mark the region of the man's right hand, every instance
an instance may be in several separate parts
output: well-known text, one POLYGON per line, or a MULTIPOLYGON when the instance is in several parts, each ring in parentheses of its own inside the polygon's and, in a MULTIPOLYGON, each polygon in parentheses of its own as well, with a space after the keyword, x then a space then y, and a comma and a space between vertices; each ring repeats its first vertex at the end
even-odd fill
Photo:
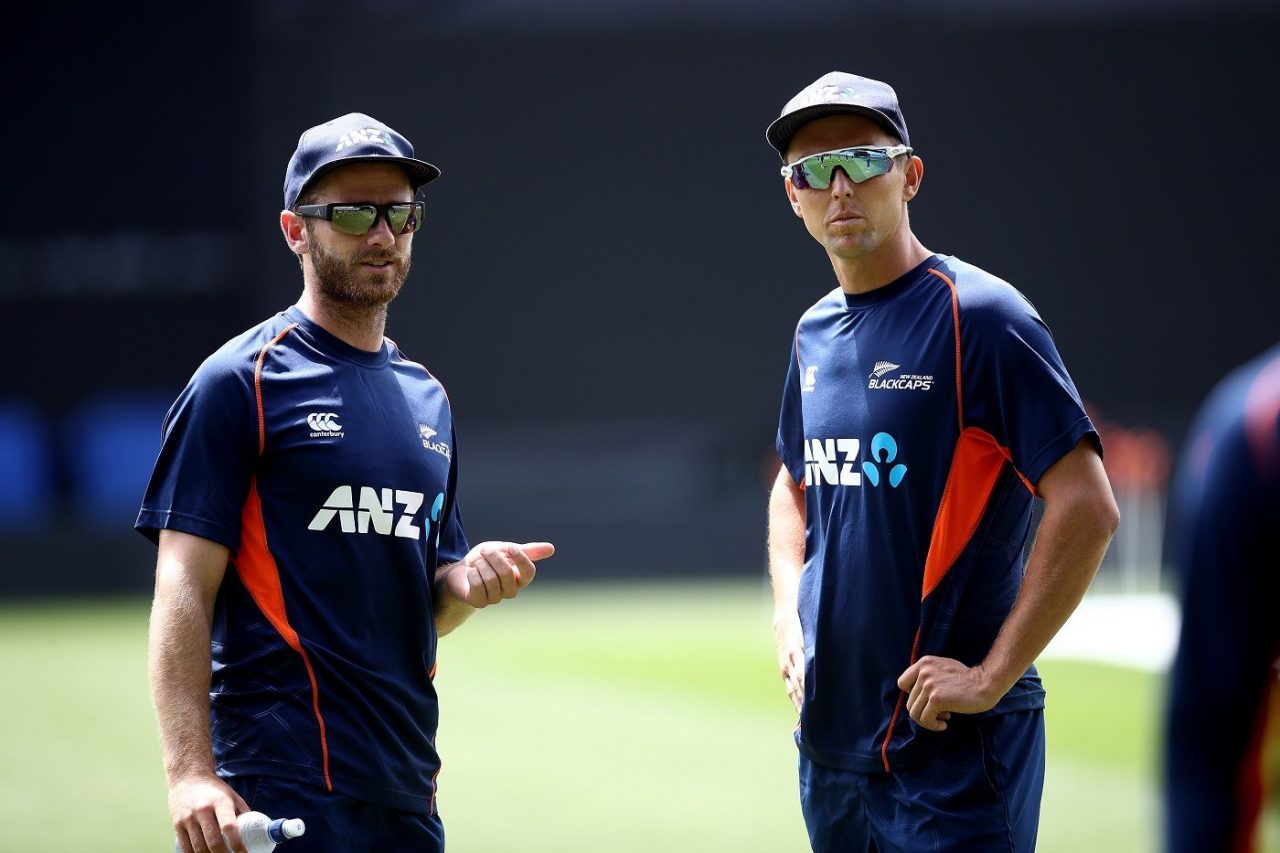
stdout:
POLYGON ((246 848, 236 821, 237 814, 251 810, 248 804, 231 788, 213 773, 205 776, 173 782, 169 794, 169 809, 179 847, 185 853, 246 853, 246 848))
POLYGON ((797 712, 801 711, 804 699, 805 656, 804 651, 803 634, 798 614, 792 612, 775 618, 774 627, 780 671, 787 692, 797 712))

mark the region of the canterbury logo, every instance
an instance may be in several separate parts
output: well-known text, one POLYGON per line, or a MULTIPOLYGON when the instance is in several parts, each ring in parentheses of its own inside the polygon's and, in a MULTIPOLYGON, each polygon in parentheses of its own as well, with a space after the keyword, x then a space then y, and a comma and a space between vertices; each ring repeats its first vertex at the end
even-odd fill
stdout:
POLYGON ((877 361, 872 372, 872 376, 878 378, 889 372, 899 369, 901 365, 895 364, 888 361, 877 361))
POLYGON ((802 387, 802 391, 806 392, 810 392, 814 390, 816 386, 817 376, 817 366, 810 365, 805 370, 802 387))
POLYGON ((342 426, 337 420, 338 414, 330 412, 318 412, 307 415, 307 422, 313 433, 338 433, 342 430, 342 426))

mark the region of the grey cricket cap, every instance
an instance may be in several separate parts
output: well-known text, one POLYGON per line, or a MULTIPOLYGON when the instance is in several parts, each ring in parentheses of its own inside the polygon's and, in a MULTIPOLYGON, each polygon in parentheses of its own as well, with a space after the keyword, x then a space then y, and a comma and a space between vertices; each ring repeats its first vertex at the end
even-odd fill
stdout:
POLYGON ((784 160, 790 141, 803 124, 833 114, 850 113, 864 115, 895 135, 905 145, 911 145, 906 125, 895 92, 887 83, 844 72, 834 71, 826 74, 804 88, 784 106, 779 117, 770 124, 766 131, 766 138, 784 160))

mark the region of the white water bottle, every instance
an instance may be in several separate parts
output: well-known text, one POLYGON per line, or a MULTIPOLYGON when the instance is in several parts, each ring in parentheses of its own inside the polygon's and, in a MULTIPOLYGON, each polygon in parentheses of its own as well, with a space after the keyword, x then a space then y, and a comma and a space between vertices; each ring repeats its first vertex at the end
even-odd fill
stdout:
MULTIPOLYGON (((278 844, 305 834, 305 822, 300 819, 271 819, 261 812, 250 811, 237 815, 237 822, 248 853, 271 853, 278 844)), ((177 845, 175 849, 181 852, 181 845, 177 845)))
POLYGON ((304 834, 305 830, 304 820, 298 819, 271 819, 261 812, 251 811, 238 815, 237 820, 248 853, 271 853, 278 844, 304 834))

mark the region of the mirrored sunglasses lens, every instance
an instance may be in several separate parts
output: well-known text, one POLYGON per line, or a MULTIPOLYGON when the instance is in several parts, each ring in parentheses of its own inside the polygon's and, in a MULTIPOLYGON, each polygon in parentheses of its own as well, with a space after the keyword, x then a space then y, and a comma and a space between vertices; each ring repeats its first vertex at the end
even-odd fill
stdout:
POLYGON ((836 168, 842 169, 852 182, 861 183, 871 178, 888 172, 892 166, 892 160, 879 152, 860 151, 852 154, 845 153, 829 154, 809 158, 801 162, 799 170, 803 175, 808 186, 817 189, 828 189, 836 168))
POLYGON ((403 233, 407 222, 410 218, 410 206, 406 205, 394 205, 387 208, 387 218, 391 231, 395 234, 403 233))
POLYGON ((397 234, 406 234, 415 231, 419 222, 419 215, 420 203, 392 205, 388 210, 388 220, 392 231, 397 234))
POLYGON ((812 157, 801 161, 797 170, 803 178, 804 188, 825 189, 829 187, 834 165, 827 157, 812 157))
POLYGON ((846 172, 855 183, 860 183, 872 178, 886 173, 892 167, 892 160, 882 153, 876 152, 860 152, 847 158, 846 172))
POLYGON ((377 209, 371 206, 340 206, 332 209, 330 221, 334 229, 342 233, 357 236, 367 233, 373 225, 377 216, 377 209))

